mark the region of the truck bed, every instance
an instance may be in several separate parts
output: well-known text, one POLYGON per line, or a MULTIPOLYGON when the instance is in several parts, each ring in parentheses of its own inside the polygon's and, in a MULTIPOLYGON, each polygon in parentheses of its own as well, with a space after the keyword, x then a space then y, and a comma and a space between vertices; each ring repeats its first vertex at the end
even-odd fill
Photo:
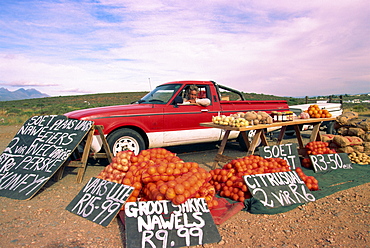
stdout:
POLYGON ((221 107, 223 114, 228 114, 228 112, 236 112, 234 111, 241 112, 256 111, 256 112, 260 111, 264 111, 265 112, 270 113, 273 111, 289 111, 289 107, 286 101, 284 100, 265 100, 261 101, 251 100, 247 100, 245 101, 220 101, 221 107))

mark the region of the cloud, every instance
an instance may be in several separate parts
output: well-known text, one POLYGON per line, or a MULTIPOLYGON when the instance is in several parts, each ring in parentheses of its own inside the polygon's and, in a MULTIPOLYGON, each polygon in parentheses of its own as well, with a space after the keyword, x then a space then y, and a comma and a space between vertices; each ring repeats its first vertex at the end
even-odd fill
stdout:
POLYGON ((32 87, 45 87, 54 86, 58 86, 58 84, 38 83, 40 82, 21 81, 12 81, 14 82, 7 83, 3 83, 3 85, 7 85, 13 87, 25 87, 23 86, 32 87))
POLYGON ((73 94, 84 94, 93 93, 87 90, 83 90, 80 88, 64 88, 66 89, 61 89, 60 92, 63 93, 68 93, 68 95, 73 94))
POLYGON ((212 80, 248 92, 293 96, 353 93, 367 92, 370 79, 370 28, 368 24, 370 9, 366 0, 326 2, 318 1, 228 1, 224 0, 208 1, 114 1, 110 0, 94 1, 81 1, 64 0, 56 1, 0 2, 0 13, 0 65, 1 85, 10 85, 14 82, 38 82, 49 95, 148 90, 148 77, 154 86, 163 82, 187 79, 202 80, 212 80))

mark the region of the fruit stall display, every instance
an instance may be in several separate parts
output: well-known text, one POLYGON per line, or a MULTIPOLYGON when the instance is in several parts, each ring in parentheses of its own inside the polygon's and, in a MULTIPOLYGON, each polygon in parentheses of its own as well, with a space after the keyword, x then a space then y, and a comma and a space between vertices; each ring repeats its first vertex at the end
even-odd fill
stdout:
MULTIPOLYGON (((169 200, 177 205, 183 203, 190 198, 205 198, 209 208, 212 209, 218 205, 216 194, 223 197, 242 202, 251 197, 251 195, 243 178, 244 175, 248 175, 268 173, 290 171, 288 164, 284 159, 276 158, 270 158, 266 159, 256 155, 252 155, 241 158, 235 159, 224 165, 222 169, 216 169, 208 171, 200 167, 198 163, 192 162, 185 162, 178 157, 173 153, 163 148, 154 148, 141 151, 137 156, 132 151, 124 151, 120 152, 113 158, 112 162, 99 173, 98 178, 134 187, 134 191, 127 201, 169 200)), ((318 190, 318 181, 312 176, 306 176, 300 168, 296 168, 296 172, 306 184, 310 190, 318 190)))
POLYGON ((98 176, 99 178, 118 183, 121 183, 135 188, 132 194, 127 201, 148 200, 169 200, 177 205, 183 203, 190 198, 205 198, 208 205, 211 208, 217 204, 214 187, 210 184, 211 174, 194 162, 185 162, 169 151, 163 148, 152 148, 140 152, 137 156, 132 151, 124 151, 120 152, 114 157, 112 161, 98 176))

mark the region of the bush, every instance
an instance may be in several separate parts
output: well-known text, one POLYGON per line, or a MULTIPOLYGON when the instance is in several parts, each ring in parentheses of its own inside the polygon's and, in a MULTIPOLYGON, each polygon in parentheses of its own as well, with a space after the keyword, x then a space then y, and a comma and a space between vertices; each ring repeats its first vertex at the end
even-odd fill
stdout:
POLYGON ((24 112, 20 109, 16 108, 12 108, 6 111, 8 115, 10 114, 11 116, 11 114, 15 115, 19 115, 24 112))

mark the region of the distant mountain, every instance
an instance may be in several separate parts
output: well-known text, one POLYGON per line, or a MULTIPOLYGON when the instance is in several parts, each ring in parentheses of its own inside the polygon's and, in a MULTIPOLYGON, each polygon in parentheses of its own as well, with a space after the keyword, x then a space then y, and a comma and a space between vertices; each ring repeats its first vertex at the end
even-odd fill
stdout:
POLYGON ((0 87, 0 101, 22 100, 25 99, 38 98, 49 97, 49 95, 42 93, 35 89, 27 89, 21 88, 15 91, 10 91, 7 89, 2 87, 1 89, 0 87))

